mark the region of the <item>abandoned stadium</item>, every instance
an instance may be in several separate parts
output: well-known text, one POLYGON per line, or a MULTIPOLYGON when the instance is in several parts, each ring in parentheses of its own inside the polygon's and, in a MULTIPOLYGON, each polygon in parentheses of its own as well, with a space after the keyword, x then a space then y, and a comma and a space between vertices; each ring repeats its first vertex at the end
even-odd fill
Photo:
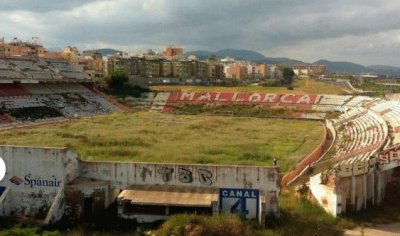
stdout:
MULTIPOLYGON (((289 109, 295 111, 290 118, 319 120, 324 121, 326 130, 324 141, 291 171, 281 178, 278 167, 201 165, 180 164, 82 161, 76 152, 67 148, 0 146, 0 156, 5 163, 7 170, 4 178, 0 182, 0 215, 13 215, 38 219, 45 224, 51 224, 65 216, 75 220, 88 213, 95 214, 117 200, 118 206, 118 215, 123 218, 146 222, 164 219, 172 214, 183 212, 214 214, 238 211, 261 222, 270 214, 279 215, 279 195, 281 186, 306 185, 314 197, 326 211, 336 216, 347 212, 358 211, 372 205, 381 204, 384 197, 386 185, 390 182, 393 171, 399 164, 400 118, 400 103, 395 95, 385 99, 366 96, 338 95, 236 93, 235 93, 166 91, 145 94, 140 98, 131 99, 132 103, 143 108, 163 112, 173 112, 177 104, 205 104, 209 106, 220 106, 228 104, 251 104, 260 107, 289 109), (324 118, 332 110, 342 114, 332 120, 324 118)), ((47 60, 24 60, 14 59, 0 59, 0 129, 10 129, 32 125, 42 124, 123 111, 119 105, 90 86, 90 81, 85 75, 63 61, 47 60)))

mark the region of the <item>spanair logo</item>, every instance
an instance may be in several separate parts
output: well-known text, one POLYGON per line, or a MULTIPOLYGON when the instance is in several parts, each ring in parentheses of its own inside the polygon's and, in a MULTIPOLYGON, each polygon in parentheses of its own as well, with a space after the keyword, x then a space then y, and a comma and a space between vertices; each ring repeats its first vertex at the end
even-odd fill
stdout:
POLYGON ((6 166, 4 161, 0 156, 0 181, 2 181, 5 175, 6 171, 6 166))
POLYGON ((25 182, 21 179, 21 178, 17 176, 13 176, 9 181, 15 185, 19 186, 20 185, 25 182))

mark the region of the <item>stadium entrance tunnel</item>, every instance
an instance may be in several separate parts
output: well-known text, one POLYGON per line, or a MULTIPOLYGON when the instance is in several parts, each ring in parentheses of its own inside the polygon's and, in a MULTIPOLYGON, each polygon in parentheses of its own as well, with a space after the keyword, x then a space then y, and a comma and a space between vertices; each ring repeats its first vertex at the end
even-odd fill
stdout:
POLYGON ((399 201, 398 200, 400 197, 400 167, 396 167, 398 168, 393 169, 393 171, 391 179, 388 183, 385 190, 385 193, 383 201, 383 205, 389 205, 398 209, 399 209, 400 205, 399 201))
POLYGON ((4 179, 0 181, 0 216, 14 216, 26 218, 32 218, 45 224, 52 224, 65 218, 70 224, 81 222, 97 220, 99 216, 108 214, 111 209, 114 215, 131 222, 152 222, 166 219, 170 214, 185 213, 211 215, 223 213, 242 214, 249 219, 256 219, 260 222, 264 222, 267 215, 279 216, 280 171, 278 167, 250 166, 196 165, 182 164, 81 161, 77 153, 67 148, 40 148, 13 146, 0 146, 0 154, 6 165, 7 171, 4 179))

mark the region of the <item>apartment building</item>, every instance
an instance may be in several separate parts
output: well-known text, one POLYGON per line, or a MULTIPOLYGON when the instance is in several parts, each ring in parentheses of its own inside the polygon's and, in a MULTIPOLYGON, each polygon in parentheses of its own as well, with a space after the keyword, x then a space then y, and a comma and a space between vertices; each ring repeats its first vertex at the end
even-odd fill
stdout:
POLYGON ((176 56, 184 54, 183 53, 183 49, 178 47, 168 47, 164 49, 163 52, 162 56, 169 59, 176 56))
POLYGON ((39 42, 37 37, 33 37, 31 42, 24 42, 20 40, 17 38, 13 38, 13 39, 10 43, 5 42, 4 38, 3 37, 0 41, 0 56, 11 56, 32 57, 43 57, 46 55, 47 51, 39 42))

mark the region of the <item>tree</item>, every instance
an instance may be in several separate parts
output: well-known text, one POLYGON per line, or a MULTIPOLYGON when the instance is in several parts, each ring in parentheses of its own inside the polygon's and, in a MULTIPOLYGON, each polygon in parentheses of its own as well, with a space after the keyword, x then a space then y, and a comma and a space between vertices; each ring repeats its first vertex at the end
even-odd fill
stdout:
POLYGON ((292 83, 293 79, 293 78, 295 74, 292 69, 284 66, 280 68, 282 72, 283 81, 282 81, 283 83, 288 85, 292 83))
POLYGON ((123 86, 124 84, 128 82, 128 76, 126 72, 119 70, 115 70, 117 71, 113 71, 107 81, 110 88, 119 88, 123 86))

